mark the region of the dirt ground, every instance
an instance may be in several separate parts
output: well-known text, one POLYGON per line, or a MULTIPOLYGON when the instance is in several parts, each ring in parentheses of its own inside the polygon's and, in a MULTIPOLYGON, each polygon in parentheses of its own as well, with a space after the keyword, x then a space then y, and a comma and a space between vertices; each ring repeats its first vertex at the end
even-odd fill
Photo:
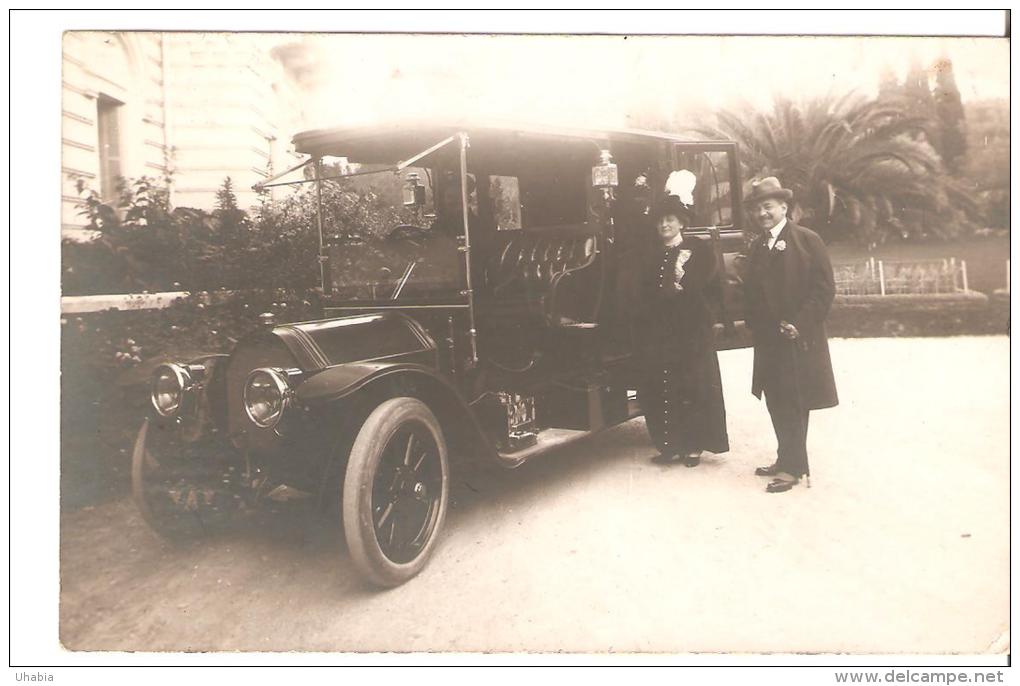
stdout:
POLYGON ((766 494, 752 467, 773 461, 774 439, 767 412, 748 394, 751 356, 746 349, 721 353, 732 452, 707 458, 698 469, 654 466, 642 421, 636 420, 509 472, 478 471, 456 474, 447 526, 433 560, 420 576, 400 588, 380 593, 361 584, 334 531, 297 515, 258 518, 240 531, 179 549, 169 547, 146 529, 129 499, 67 513, 62 517, 60 637, 69 650, 164 651, 492 651, 985 653, 1009 650, 1009 353, 1007 337, 976 338, 833 340, 832 348, 842 405, 812 415, 809 442, 814 483, 780 495, 766 494))

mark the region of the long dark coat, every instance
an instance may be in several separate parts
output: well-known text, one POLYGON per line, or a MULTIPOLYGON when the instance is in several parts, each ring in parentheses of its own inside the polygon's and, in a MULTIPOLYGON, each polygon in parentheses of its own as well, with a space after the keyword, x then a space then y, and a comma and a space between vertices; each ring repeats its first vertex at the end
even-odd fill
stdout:
POLYGON ((717 276, 717 266, 711 246, 698 238, 687 237, 680 246, 667 249, 653 242, 636 250, 629 261, 627 279, 634 351, 640 375, 639 398, 650 434, 660 451, 670 455, 705 450, 721 454, 729 449, 720 373, 712 329, 713 317, 705 299, 705 291, 717 276), (690 256, 682 266, 681 290, 675 287, 676 264, 682 250, 690 250, 690 256))
POLYGON ((785 249, 769 250, 766 236, 756 240, 751 249, 745 280, 745 319, 754 339, 754 363, 752 393, 760 398, 763 390, 773 388, 773 392, 796 393, 805 410, 837 406, 838 400, 824 324, 834 298, 835 290, 832 266, 823 241, 815 232, 788 221, 777 238, 776 247, 785 242, 785 249), (784 320, 793 324, 801 334, 798 341, 792 342, 779 335, 779 323, 784 320))

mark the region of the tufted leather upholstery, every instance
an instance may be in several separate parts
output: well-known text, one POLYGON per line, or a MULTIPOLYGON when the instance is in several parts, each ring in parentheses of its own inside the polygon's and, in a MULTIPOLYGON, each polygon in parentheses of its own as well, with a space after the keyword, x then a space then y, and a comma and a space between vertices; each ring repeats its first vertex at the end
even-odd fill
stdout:
MULTIPOLYGON (((486 283, 489 296, 488 305, 504 315, 523 314, 539 315, 546 323, 559 326, 564 316, 576 320, 577 313, 570 297, 564 298, 558 286, 565 279, 576 281, 574 277, 594 263, 598 254, 596 236, 585 231, 556 229, 508 231, 505 244, 493 251, 493 255, 486 267, 486 283)), ((591 287, 600 289, 601 283, 592 283, 591 287)), ((591 317, 583 317, 582 320, 592 319, 596 313, 591 311, 591 317)))
POLYGON ((511 239, 500 252, 488 275, 488 281, 495 295, 526 292, 541 295, 551 287, 553 282, 560 274, 584 267, 595 258, 595 236, 585 236, 559 239, 521 235, 511 239))

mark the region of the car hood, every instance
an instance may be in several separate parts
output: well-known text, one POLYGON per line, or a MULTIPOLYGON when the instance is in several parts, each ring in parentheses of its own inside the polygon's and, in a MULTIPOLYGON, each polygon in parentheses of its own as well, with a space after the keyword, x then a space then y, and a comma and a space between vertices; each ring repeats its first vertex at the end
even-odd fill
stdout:
POLYGON ((391 312, 349 316, 333 319, 276 326, 272 332, 289 350, 303 371, 310 372, 341 364, 376 360, 416 353, 435 350, 435 344, 424 330, 415 322, 403 314, 391 312))
POLYGON ((434 364, 435 344, 425 331, 414 320, 400 313, 372 313, 338 318, 281 325, 259 332, 240 341, 231 354, 223 376, 227 423, 231 433, 243 430, 254 431, 268 441, 274 440, 271 431, 258 431, 246 418, 243 406, 243 389, 251 370, 262 367, 301 370, 306 378, 314 377, 319 372, 338 365, 406 360, 434 364))

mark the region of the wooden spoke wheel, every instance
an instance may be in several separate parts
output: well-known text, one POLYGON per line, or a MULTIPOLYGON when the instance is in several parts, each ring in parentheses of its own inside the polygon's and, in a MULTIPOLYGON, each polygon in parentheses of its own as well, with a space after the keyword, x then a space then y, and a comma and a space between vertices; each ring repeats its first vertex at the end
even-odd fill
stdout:
POLYGON ((141 425, 135 444, 132 460, 132 494, 144 520, 155 532, 172 541, 180 542, 204 535, 217 525, 223 523, 237 508, 236 498, 223 490, 221 476, 215 467, 193 456, 174 454, 182 448, 173 439, 171 429, 165 429, 147 419, 141 425))
POLYGON ((363 424, 351 449, 342 494, 342 516, 347 543, 358 571, 373 584, 386 587, 402 584, 420 572, 432 552, 445 517, 449 487, 447 448, 439 422, 426 405, 417 399, 402 397, 388 400, 378 406, 363 424))

